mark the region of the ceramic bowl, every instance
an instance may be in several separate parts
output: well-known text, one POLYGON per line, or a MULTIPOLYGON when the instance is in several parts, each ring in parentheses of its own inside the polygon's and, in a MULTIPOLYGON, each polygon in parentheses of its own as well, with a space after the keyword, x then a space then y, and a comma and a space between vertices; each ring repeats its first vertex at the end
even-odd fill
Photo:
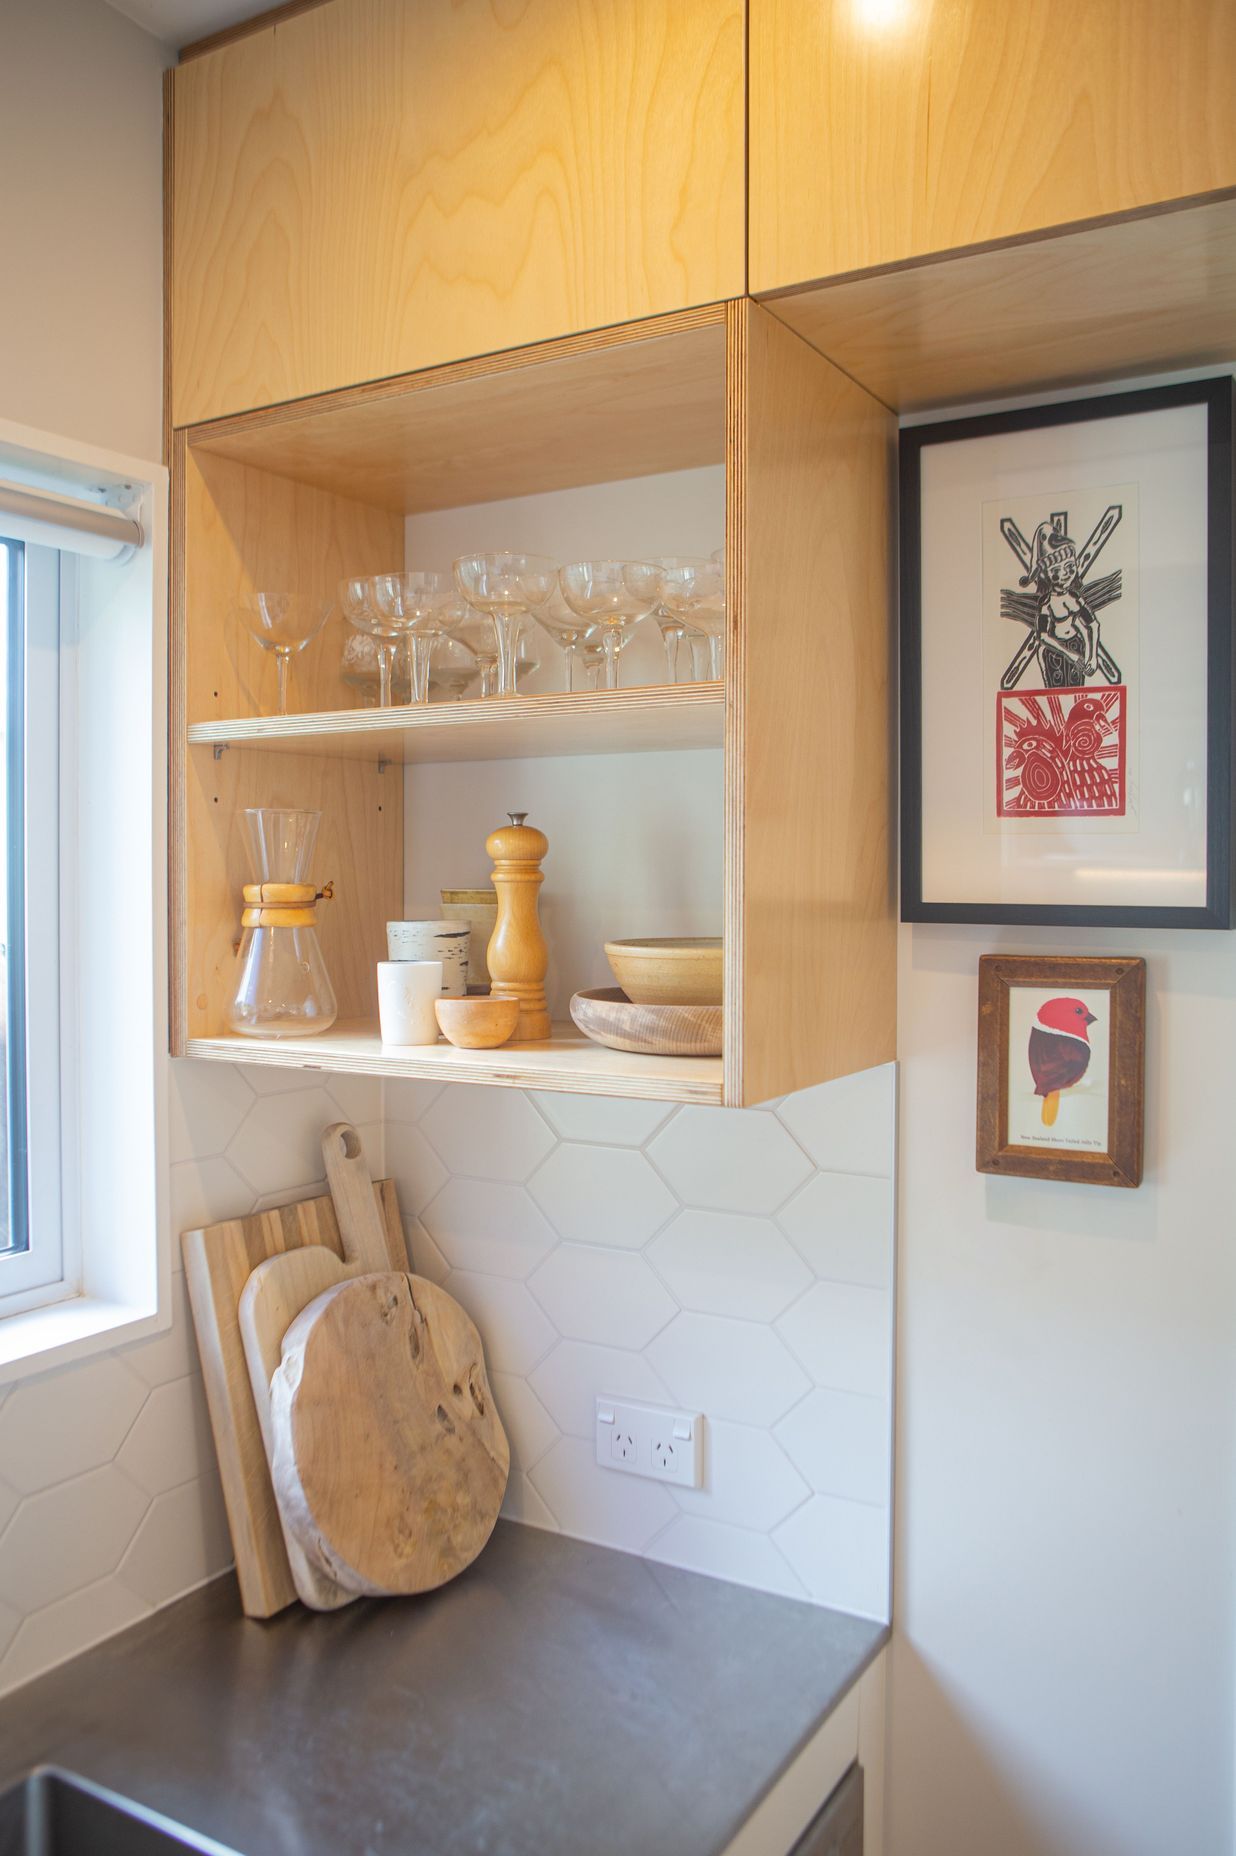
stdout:
POLYGON ((483 997, 439 998, 434 1004, 439 1027, 449 1042, 461 1049, 481 1049, 494 1048, 507 1042, 515 1031, 519 1014, 518 999, 491 995, 483 997))
POLYGON ((604 946, 614 977, 630 1002, 640 1005, 682 1005, 721 1006, 723 994, 722 941, 718 938, 678 938, 610 941, 604 946))

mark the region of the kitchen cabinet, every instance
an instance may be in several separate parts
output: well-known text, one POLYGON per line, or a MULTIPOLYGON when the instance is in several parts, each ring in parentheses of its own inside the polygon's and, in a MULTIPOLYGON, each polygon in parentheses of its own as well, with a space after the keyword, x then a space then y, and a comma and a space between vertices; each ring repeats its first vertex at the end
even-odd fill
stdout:
POLYGON ((173 424, 181 426, 470 357, 731 297, 745 289, 745 25, 743 0, 333 0, 186 60, 174 73, 171 331, 173 424))
MULTIPOLYGON (((1230 107, 1230 75, 1236 63, 1236 9, 1226 0, 1084 0, 1023 0, 750 0, 750 287, 755 295, 1098 218, 1128 214, 1236 187, 1236 117, 1230 107)), ((1052 295, 1067 297, 1067 280, 1051 278, 1052 295)))
POLYGON ((850 1768, 792 1850, 789 1856, 864 1856, 864 1789, 862 1768, 856 1762, 850 1768))
POLYGON ((173 454, 172 1017, 175 1052, 201 1058, 709 1103, 750 1104, 885 1061, 894 1055, 896 978, 890 775, 891 494, 895 425, 885 408, 757 304, 741 298, 181 429, 173 454), (340 578, 404 566, 408 517, 545 492, 654 477, 661 497, 680 474, 708 469, 717 479, 716 533, 725 537, 728 604, 724 678, 685 685, 650 680, 610 692, 554 692, 379 710, 361 707, 340 673, 344 625, 338 614, 293 667, 293 715, 273 716, 273 670, 235 618, 240 596, 267 587, 331 597, 340 578), (720 1058, 639 1057, 589 1044, 568 1023, 549 1040, 487 1051, 384 1051, 377 1036, 374 963, 385 956, 385 922, 461 879, 452 851, 472 854, 511 806, 525 762, 593 853, 546 863, 562 904, 548 934, 562 999, 588 978, 572 974, 568 946, 591 954, 618 932, 593 887, 638 865, 656 907, 679 912, 642 925, 642 932, 724 934, 725 1052, 720 1058), (252 804, 312 806, 324 812, 315 877, 335 879, 335 900, 322 908, 322 945, 339 999, 340 1021, 323 1036, 276 1041, 227 1034, 242 884, 250 880, 237 811, 252 804), (655 775, 640 781, 621 769, 651 754, 655 775))

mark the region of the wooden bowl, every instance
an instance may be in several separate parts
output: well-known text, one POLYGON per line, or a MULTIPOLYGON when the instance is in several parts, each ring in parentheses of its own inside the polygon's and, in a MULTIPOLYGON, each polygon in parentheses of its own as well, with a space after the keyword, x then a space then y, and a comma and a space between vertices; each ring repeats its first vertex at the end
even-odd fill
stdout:
POLYGON ((641 1005, 669 1005, 721 1007, 723 995, 722 940, 718 938, 676 938, 606 942, 605 951, 616 980, 630 1002, 641 1005))
POLYGON ((620 988, 588 989, 573 996, 569 1007, 574 1024, 591 1040, 614 1049, 643 1054, 691 1057, 720 1055, 722 1051, 722 1006, 662 1005, 640 1005, 632 1003, 620 988))
POLYGON ((462 1049, 484 1049, 497 1047, 508 1041, 516 1029, 519 1013, 519 999, 493 995, 481 997, 440 998, 434 1002, 437 1021, 444 1036, 455 1046, 462 1049))

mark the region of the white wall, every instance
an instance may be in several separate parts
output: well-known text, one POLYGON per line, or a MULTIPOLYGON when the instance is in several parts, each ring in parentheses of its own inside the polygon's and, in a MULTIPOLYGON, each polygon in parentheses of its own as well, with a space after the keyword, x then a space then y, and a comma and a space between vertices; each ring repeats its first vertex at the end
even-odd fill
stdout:
POLYGON ((1236 934, 1015 930, 920 926, 901 929, 899 1019, 901 1089, 895 1615, 890 1757, 891 1851, 899 1856, 1227 1856, 1233 1849, 1234 1646, 1236 1635, 1236 1235, 1229 1162, 1236 1070, 1236 934), (981 1176, 973 1170, 977 964, 983 952, 1143 954, 1149 961, 1145 1183, 1133 1192, 981 1176))
MULTIPOLYGON (((0 292, 0 417, 154 460, 161 452, 161 46, 98 0, 0 0, 0 140, 6 273, 0 292)), ((149 1611, 227 1564, 230 1557, 181 1273, 176 1267, 173 1329, 164 1336, 5 1388, 0 1395, 0 1691, 19 1682, 149 1611)), ((241 1171, 214 1157, 237 1130, 224 1103, 253 1104, 252 1092, 235 1071, 205 1080, 176 1064, 171 1081, 172 1218, 174 1229, 249 1208, 270 1183, 272 1162, 286 1188, 319 1175, 320 1161, 286 1110, 278 1118, 293 1131, 281 1147, 241 1171)))
POLYGON ((3 178, 4 285, 0 292, 0 416, 140 457, 159 460, 162 442, 162 70, 168 56, 158 42, 98 0, 0 0, 0 172, 3 178))

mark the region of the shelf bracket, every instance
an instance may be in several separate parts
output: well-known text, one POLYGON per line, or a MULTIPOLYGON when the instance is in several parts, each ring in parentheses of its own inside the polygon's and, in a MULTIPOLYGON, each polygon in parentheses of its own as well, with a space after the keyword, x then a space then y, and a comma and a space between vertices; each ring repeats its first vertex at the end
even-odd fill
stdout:
POLYGON ((229 749, 230 743, 213 743, 212 757, 215 762, 221 761, 223 754, 229 749))
POLYGON ((377 771, 379 775, 384 774, 391 764, 391 760, 385 757, 379 756, 377 763, 377 771))

